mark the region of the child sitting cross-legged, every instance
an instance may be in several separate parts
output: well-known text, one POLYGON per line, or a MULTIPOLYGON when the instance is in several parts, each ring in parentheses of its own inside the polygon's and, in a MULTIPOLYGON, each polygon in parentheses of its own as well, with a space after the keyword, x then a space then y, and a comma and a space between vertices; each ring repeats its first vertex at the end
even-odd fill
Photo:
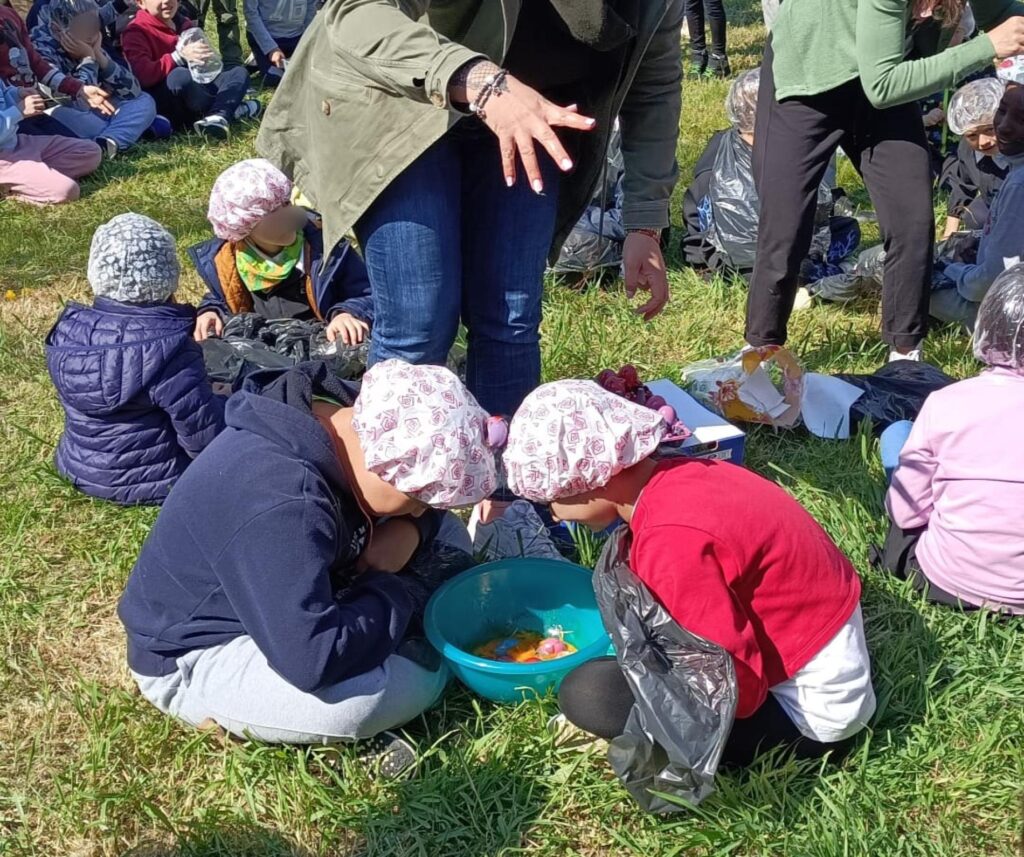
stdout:
POLYGON ((191 306, 172 303, 172 296, 178 285, 179 267, 173 237, 150 218, 131 213, 121 215, 96 229, 90 251, 88 278, 95 296, 92 306, 69 302, 45 340, 48 369, 67 419, 56 453, 56 469, 85 494, 127 505, 161 503, 194 458, 223 428, 223 398, 214 395, 205 372, 201 350, 191 339, 195 313, 191 306))
POLYGON ((999 151, 994 127, 995 115, 1006 88, 1005 83, 997 78, 987 77, 966 83, 956 91, 949 103, 947 122, 951 131, 961 137, 955 157, 951 158, 938 182, 939 187, 949 190, 946 225, 943 238, 948 238, 959 230, 977 230, 985 228, 994 198, 1006 177, 1010 165, 999 151))
POLYGON ((138 80, 155 99, 159 112, 168 118, 176 129, 191 127, 198 133, 216 140, 226 140, 230 134, 230 123, 235 120, 254 118, 260 113, 260 102, 245 97, 248 89, 248 74, 243 66, 225 67, 211 83, 200 83, 194 80, 188 64, 201 62, 210 56, 211 48, 204 42, 194 42, 178 49, 179 36, 196 25, 179 13, 179 0, 138 0, 139 10, 122 35, 122 44, 125 57, 138 80))
POLYGON ((352 345, 363 343, 373 319, 373 304, 369 280, 363 261, 349 244, 342 240, 325 258, 322 231, 310 220, 307 210, 291 204, 292 182, 266 159, 252 159, 233 164, 218 177, 211 192, 208 214, 216 238, 190 248, 189 255, 208 289, 200 305, 195 334, 198 341, 221 334, 228 316, 249 311, 268 319, 320 320, 326 323, 327 340, 352 345))
POLYGON ((1021 511, 1024 506, 1024 446, 1020 439, 1020 417, 1024 410, 1024 265, 1017 265, 1000 274, 982 301, 974 331, 974 355, 988 367, 981 374, 936 391, 928 397, 915 423, 894 423, 882 435, 883 463, 892 476, 886 503, 892 522, 881 562, 890 571, 910 581, 932 602, 968 609, 983 608, 1024 615, 1024 537, 1021 530, 1021 511))
POLYGON ((102 152, 95 142, 58 135, 47 136, 22 134, 19 127, 24 119, 45 115, 45 101, 35 90, 15 88, 0 80, 0 195, 39 205, 69 202, 78 199, 81 190, 76 180, 96 170, 102 161, 102 152))
POLYGON ((170 125, 162 116, 158 123, 155 102, 149 94, 142 92, 139 83, 130 71, 111 57, 103 45, 99 8, 95 0, 51 0, 46 9, 45 19, 33 31, 34 42, 41 55, 67 75, 102 90, 107 98, 95 106, 77 103, 56 108, 51 115, 77 137, 95 140, 110 158, 134 145, 144 133, 152 128, 155 135, 164 136, 170 133, 170 125))
POLYGON ((206 449, 177 485, 152 526, 117 608, 128 637, 128 663, 144 697, 163 712, 195 727, 211 722, 233 734, 270 742, 316 744, 372 737, 415 718, 439 699, 449 675, 438 654, 420 640, 422 612, 431 591, 443 581, 435 557, 456 548, 466 559, 459 571, 472 565, 468 532, 454 516, 438 511, 473 504, 490 495, 496 485, 496 462, 487 440, 488 416, 449 370, 391 360, 375 365, 358 385, 338 380, 322 360, 252 374, 226 404, 226 431, 206 449))
POLYGON ((1024 88, 1006 89, 996 112, 994 126, 999 151, 1009 164, 1009 173, 995 196, 988 221, 978 243, 975 261, 953 261, 937 260, 936 269, 940 274, 931 293, 930 314, 943 321, 961 323, 972 329, 980 303, 994 280, 1004 269, 1008 261, 1024 259, 1024 88))
MULTIPOLYGON (((875 711, 875 701, 860 605, 860 582, 852 566, 814 519, 783 489, 744 468, 724 461, 680 458, 660 462, 655 454, 667 428, 660 415, 610 394, 590 381, 563 381, 544 385, 528 396, 512 420, 504 458, 510 490, 530 501, 550 504, 552 516, 600 531, 621 520, 629 527, 629 568, 682 628, 724 649, 732 657, 738 688, 736 718, 724 750, 723 761, 745 765, 760 751, 786 745, 802 758, 844 752, 875 711)), ((614 657, 590 661, 567 675, 558 695, 564 717, 583 730, 608 740, 621 735, 634 699, 614 657)))

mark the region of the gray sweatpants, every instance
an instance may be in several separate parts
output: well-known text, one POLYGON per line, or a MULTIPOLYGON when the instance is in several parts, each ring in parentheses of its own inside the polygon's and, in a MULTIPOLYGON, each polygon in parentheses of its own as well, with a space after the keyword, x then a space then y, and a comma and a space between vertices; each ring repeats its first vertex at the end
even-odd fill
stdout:
MULTIPOLYGON (((450 674, 438 657, 438 669, 429 669, 396 653, 379 667, 312 694, 300 691, 273 670, 251 636, 241 636, 225 644, 189 652, 177 660, 177 670, 168 676, 150 677, 132 673, 144 697, 161 711, 195 727, 210 718, 233 735, 274 743, 320 744, 367 738, 410 721, 439 700, 450 674)), ((437 539, 468 553, 473 550, 467 529, 452 514, 446 515, 437 539)))

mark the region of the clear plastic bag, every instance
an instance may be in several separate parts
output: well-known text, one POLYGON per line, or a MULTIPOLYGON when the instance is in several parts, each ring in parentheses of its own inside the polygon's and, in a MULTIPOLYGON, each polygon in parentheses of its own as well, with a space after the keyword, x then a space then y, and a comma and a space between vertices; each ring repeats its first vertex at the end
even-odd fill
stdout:
POLYGON ((223 63, 221 57, 214 49, 204 31, 198 27, 193 27, 182 32, 178 39, 176 48, 179 55, 184 47, 195 44, 203 44, 209 50, 209 54, 205 59, 197 61, 186 58, 187 65, 194 82, 203 85, 211 83, 223 72, 223 63))
POLYGON ((698 804, 714 791, 714 778, 735 717, 738 690, 732 657, 722 648, 691 633, 678 625, 628 567, 628 529, 622 526, 609 539, 594 574, 594 586, 603 621, 613 641, 617 659, 635 699, 623 734, 609 743, 608 759, 611 767, 640 806, 651 813, 681 812, 685 803, 698 804))

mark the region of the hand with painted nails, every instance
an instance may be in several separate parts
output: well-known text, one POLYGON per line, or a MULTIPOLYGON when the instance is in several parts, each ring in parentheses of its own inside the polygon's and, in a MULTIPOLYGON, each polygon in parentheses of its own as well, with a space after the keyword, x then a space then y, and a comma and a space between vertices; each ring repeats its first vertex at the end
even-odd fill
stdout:
MULTIPOLYGON (((596 124, 595 119, 580 115, 575 105, 561 107, 547 100, 536 91, 510 75, 506 75, 487 100, 482 113, 477 114, 498 138, 501 153, 503 174, 507 185, 512 188, 516 180, 517 169, 516 158, 517 154, 532 188, 538 194, 543 191, 543 180, 537 157, 537 144, 543 147, 563 172, 571 170, 573 163, 554 130, 557 126, 580 131, 592 131, 596 124)), ((453 100, 469 105, 474 103, 481 92, 501 69, 487 60, 478 60, 460 69, 453 80, 449 93, 453 100)))

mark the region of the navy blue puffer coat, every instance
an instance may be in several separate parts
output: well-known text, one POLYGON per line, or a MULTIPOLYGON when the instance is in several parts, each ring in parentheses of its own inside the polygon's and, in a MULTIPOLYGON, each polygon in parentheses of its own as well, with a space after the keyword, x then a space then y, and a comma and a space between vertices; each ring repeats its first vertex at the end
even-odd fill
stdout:
POLYGON ((167 303, 129 304, 97 297, 92 307, 70 302, 46 338, 46 353, 49 372, 66 413, 65 429, 56 452, 56 469, 86 494, 127 505, 161 503, 190 462, 223 428, 224 399, 214 394, 205 372, 201 350, 192 339, 196 311, 190 306, 167 303))

